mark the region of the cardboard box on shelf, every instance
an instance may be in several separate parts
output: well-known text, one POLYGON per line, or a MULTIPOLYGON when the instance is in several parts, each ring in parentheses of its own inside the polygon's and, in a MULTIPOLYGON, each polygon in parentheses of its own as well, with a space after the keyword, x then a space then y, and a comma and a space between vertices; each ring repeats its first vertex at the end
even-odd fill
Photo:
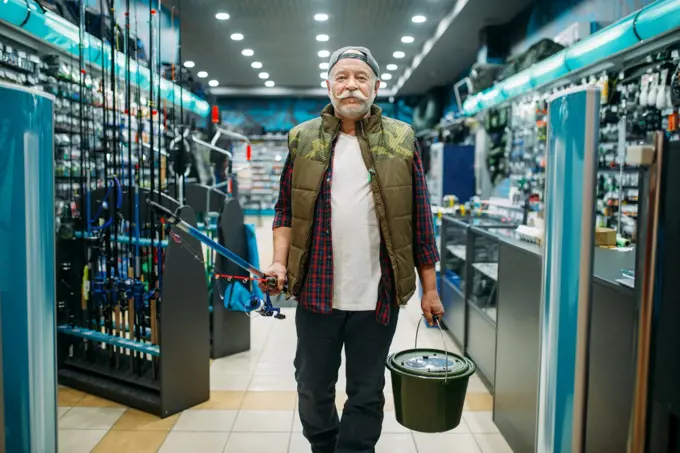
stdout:
POLYGON ((616 246, 616 242, 617 234, 616 230, 609 228, 596 228, 595 237, 595 246, 616 246))

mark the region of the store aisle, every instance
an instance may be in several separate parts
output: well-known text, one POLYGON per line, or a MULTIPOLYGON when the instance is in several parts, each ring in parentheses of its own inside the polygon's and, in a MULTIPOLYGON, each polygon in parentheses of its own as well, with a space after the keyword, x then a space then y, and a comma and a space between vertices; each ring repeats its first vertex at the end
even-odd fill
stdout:
MULTIPOLYGON (((153 453, 309 453, 309 447, 304 438, 296 408, 296 386, 293 374, 293 362, 296 340, 293 308, 283 308, 288 319, 279 321, 268 318, 252 318, 252 349, 248 352, 211 362, 211 398, 208 402, 164 420, 69 388, 59 388, 59 433, 60 453, 153 453)), ((389 376, 385 391, 387 403, 383 434, 377 448, 378 453, 512 453, 491 419, 492 398, 480 380, 474 376, 470 382, 463 423, 451 433, 432 435, 413 433, 398 424, 395 419, 389 376)), ((415 299, 403 310, 392 347, 394 351, 413 347, 417 323, 420 319, 419 301, 415 299)), ((419 347, 441 347, 442 341, 439 330, 424 327, 420 328, 419 347)), ((267 225, 257 228, 263 263, 267 261, 271 255, 271 235, 267 225)), ((346 398, 344 391, 344 368, 341 369, 337 390, 337 404, 340 409, 346 398)), ((447 348, 456 351, 454 344, 446 337, 447 348)))

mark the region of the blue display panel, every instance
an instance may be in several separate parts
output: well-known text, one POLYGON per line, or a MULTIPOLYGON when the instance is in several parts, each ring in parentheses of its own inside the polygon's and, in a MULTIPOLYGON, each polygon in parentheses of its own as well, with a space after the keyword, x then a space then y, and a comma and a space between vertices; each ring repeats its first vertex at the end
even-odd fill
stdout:
POLYGON ((548 106, 548 143, 546 160, 545 217, 541 327, 541 346, 538 413, 537 450, 544 453, 569 453, 581 451, 585 432, 585 419, 590 299, 595 223, 595 206, 600 97, 599 89, 591 87, 580 87, 563 93, 550 100, 548 106))
POLYGON ((53 123, 53 98, 40 92, 0 84, 0 105, 12 107, 0 109, 0 332, 2 339, 4 424, 6 452, 57 452, 56 339, 55 229, 53 123))

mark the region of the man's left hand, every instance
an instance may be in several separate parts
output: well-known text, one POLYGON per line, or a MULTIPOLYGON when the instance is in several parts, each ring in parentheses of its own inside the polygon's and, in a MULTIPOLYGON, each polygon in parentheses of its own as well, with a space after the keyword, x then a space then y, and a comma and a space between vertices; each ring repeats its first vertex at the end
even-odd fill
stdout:
POLYGON ((438 294, 436 290, 431 290, 433 291, 424 292, 422 297, 421 304, 422 312, 426 319, 429 326, 435 326, 433 318, 436 315, 440 320, 444 313, 444 309, 438 294))

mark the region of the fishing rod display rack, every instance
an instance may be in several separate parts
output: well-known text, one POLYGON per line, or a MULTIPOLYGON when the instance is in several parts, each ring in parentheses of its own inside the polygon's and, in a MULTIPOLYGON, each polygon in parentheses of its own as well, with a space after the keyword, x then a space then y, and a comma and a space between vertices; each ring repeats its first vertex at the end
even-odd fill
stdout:
MULTIPOLYGON (((209 399, 209 365, 210 353, 208 307, 208 293, 204 264, 190 250, 201 250, 201 243, 178 230, 172 240, 154 241, 133 238, 133 245, 138 242, 144 251, 162 260, 163 273, 158 288, 163 301, 156 304, 154 291, 145 291, 143 282, 127 279, 116 282, 102 282, 103 295, 98 301, 90 301, 84 312, 81 295, 74 291, 58 294, 58 379, 60 384, 80 390, 162 417, 173 415, 209 399)), ((78 287, 80 275, 72 270, 84 267, 82 251, 85 242, 96 239, 79 236, 70 240, 62 239, 58 252, 58 262, 70 264, 59 270, 60 289, 78 287)), ((173 211, 179 210, 180 217, 194 227, 198 223, 192 207, 182 206, 169 196, 160 196, 161 204, 173 211)), ((145 201, 149 194, 145 191, 139 196, 140 212, 149 213, 145 201)), ((121 234, 117 240, 124 245, 128 237, 121 234)), ((129 207, 123 204, 120 211, 127 212, 129 207)), ((150 220, 142 216, 141 223, 145 224, 150 220)), ((100 290, 94 286, 92 294, 100 290)))
MULTIPOLYGON (((210 321, 210 358, 217 359, 250 350, 251 325, 249 317, 242 312, 226 308, 223 297, 230 297, 223 291, 227 283, 214 277, 217 269, 222 273, 244 278, 250 276, 247 272, 218 254, 208 251, 206 262, 206 275, 208 284, 210 321)), ((186 204, 193 207, 199 219, 199 230, 238 255, 245 260, 249 259, 243 211, 238 200, 229 196, 218 188, 191 183, 185 186, 186 204)))

